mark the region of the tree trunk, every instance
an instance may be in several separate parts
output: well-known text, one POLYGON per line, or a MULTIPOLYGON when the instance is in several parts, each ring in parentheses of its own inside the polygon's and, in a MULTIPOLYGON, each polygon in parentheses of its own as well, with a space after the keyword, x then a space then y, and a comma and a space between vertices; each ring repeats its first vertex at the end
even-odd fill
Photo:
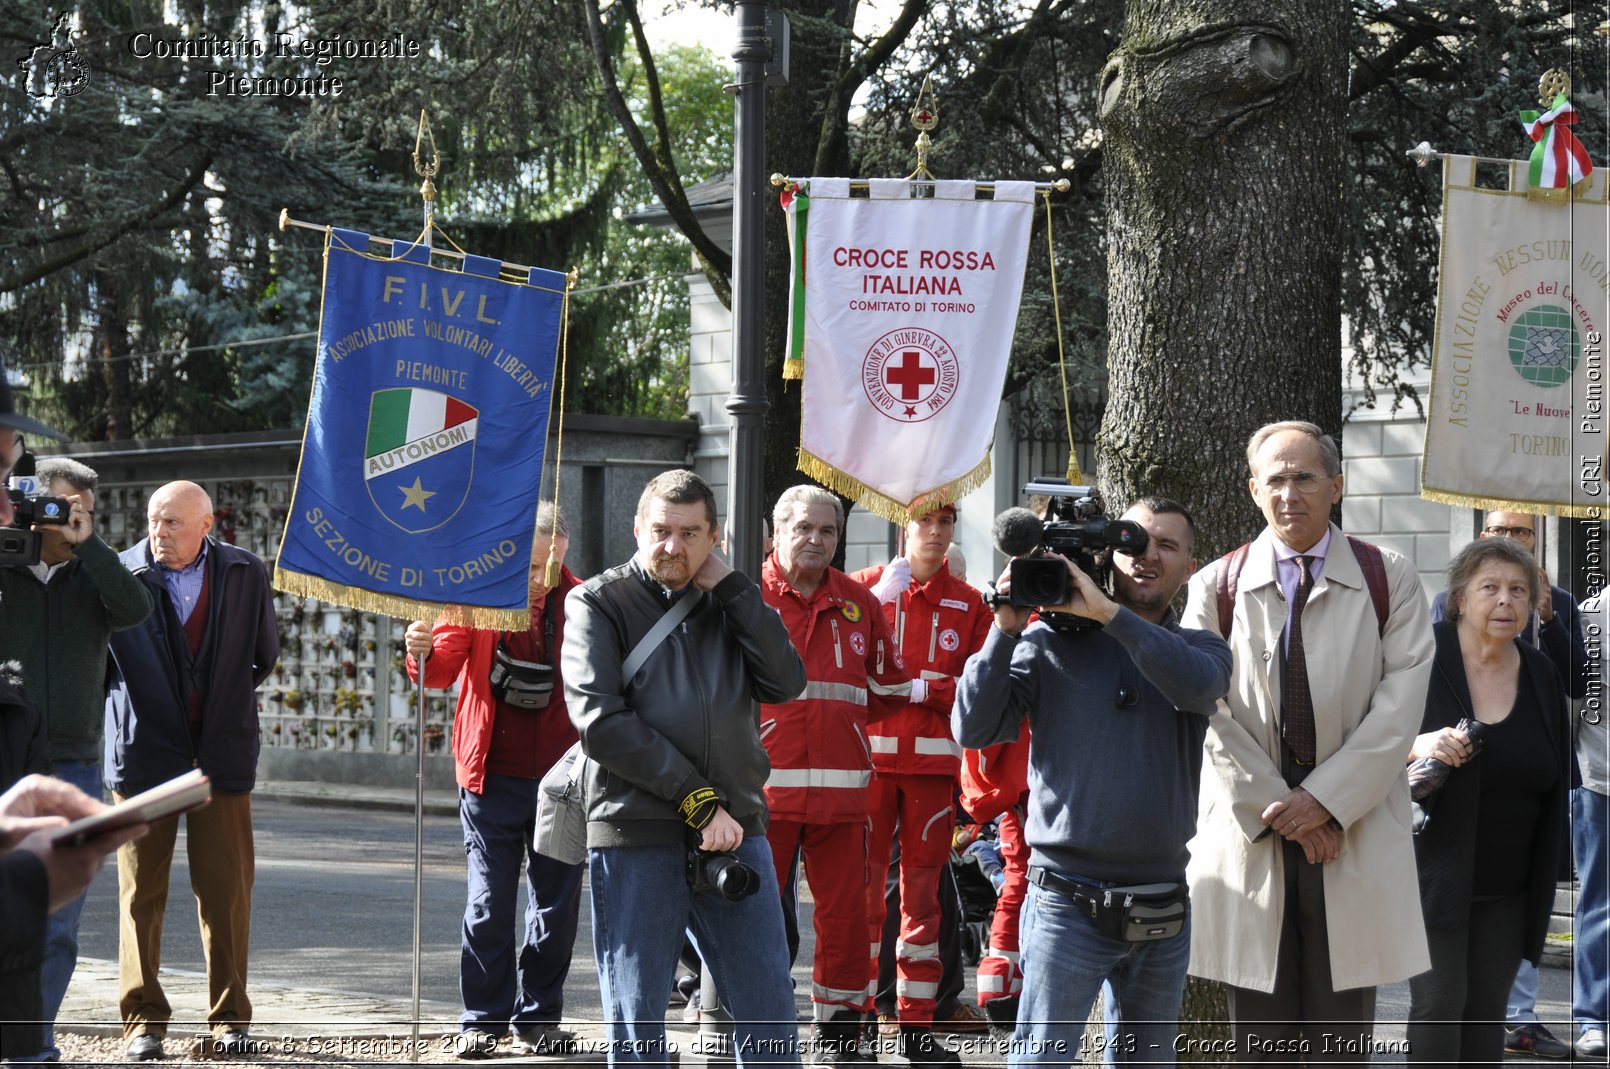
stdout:
POLYGON ((1098 447, 1103 489, 1114 508, 1142 493, 1164 493, 1192 509, 1202 530, 1197 555, 1205 560, 1249 538, 1261 525, 1246 489, 1245 443, 1253 430, 1271 420, 1306 419, 1339 436, 1341 420, 1340 315, 1348 6, 1333 0, 1127 0, 1125 32, 1102 77, 1108 257, 1109 400, 1098 447))
POLYGON ((98 362, 106 397, 104 415, 92 429, 91 439, 124 440, 132 437, 133 377, 128 356, 130 352, 129 333, 121 284, 114 270, 95 270, 94 289, 97 296, 98 320, 94 329, 92 350, 98 362))

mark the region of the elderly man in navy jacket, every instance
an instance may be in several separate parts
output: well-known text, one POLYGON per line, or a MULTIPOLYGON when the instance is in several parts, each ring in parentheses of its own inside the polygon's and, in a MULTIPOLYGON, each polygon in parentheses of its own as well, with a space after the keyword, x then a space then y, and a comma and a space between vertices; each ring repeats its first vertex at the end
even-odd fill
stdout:
MULTIPOLYGON (((254 851, 250 806, 259 741, 256 689, 277 662, 279 648, 268 571, 254 554, 208 538, 214 517, 208 493, 192 482, 172 482, 156 490, 148 505, 149 537, 120 555, 125 566, 151 590, 157 608, 143 624, 113 635, 111 646, 118 677, 108 697, 106 732, 106 783, 118 798, 136 794, 197 766, 212 779, 212 803, 187 815, 188 858, 207 964, 210 1003, 208 1021, 219 1054, 245 1051, 251 1012, 246 983, 254 851)), ((149 835, 119 849, 120 949, 120 1012, 131 1061, 160 1057, 171 1008, 158 979, 161 932, 177 829, 176 818, 154 825, 149 835)))

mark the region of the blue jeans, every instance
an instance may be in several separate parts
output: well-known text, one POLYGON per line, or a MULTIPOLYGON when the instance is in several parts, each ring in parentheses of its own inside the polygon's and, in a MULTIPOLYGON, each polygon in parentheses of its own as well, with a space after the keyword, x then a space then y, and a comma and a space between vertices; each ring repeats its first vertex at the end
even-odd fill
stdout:
MULTIPOLYGON (((61 1052, 54 1042, 53 1023, 59 1011, 76 967, 78 952, 78 932, 87 890, 47 918, 44 954, 40 970, 43 1004, 42 1046, 37 1056, 15 1059, 21 1061, 59 1060, 61 1052)), ((100 761, 58 761, 52 765, 51 775, 79 787, 96 800, 104 796, 100 761)))
POLYGON ((467 860, 468 890, 462 930, 460 986, 464 1009, 459 1020, 461 1030, 474 1028, 501 1035, 509 1028, 561 1021, 564 987, 577 931, 582 865, 566 865, 532 850, 539 780, 488 774, 481 795, 460 788, 460 814, 467 860), (528 895, 523 937, 515 947, 515 914, 523 861, 528 895))
POLYGON ((1506 1016, 1506 1027, 1513 1028, 1523 1025, 1539 1023, 1536 1007, 1539 989, 1539 979, 1536 965, 1523 958, 1519 965, 1507 997, 1506 1016))
POLYGON ((1190 948, 1189 918, 1181 932, 1171 939, 1132 942, 1103 935, 1070 897, 1031 883, 1020 921, 1020 945, 1024 983, 1015 1032, 1008 1055, 1008 1065, 1075 1064, 1082 1060, 1081 1046, 1088 1012, 1104 981, 1109 979, 1118 1017, 1117 1033, 1109 1043, 1112 1064, 1175 1063, 1179 1012, 1190 948))
POLYGON ((1573 849, 1579 883, 1576 909, 1573 966, 1574 975, 1573 1016, 1579 1030, 1604 1029, 1610 1014, 1610 857, 1605 839, 1610 832, 1610 798, 1582 786, 1571 791, 1573 849))
POLYGON ((713 978, 720 1001, 734 1019, 734 1053, 739 1065, 799 1065, 798 1030, 779 895, 771 851, 764 836, 747 836, 735 854, 760 877, 758 892, 734 903, 711 889, 693 893, 686 880, 686 849, 678 844, 589 849, 594 948, 600 975, 600 993, 610 1041, 609 1064, 669 1064, 663 1020, 685 928, 713 978))

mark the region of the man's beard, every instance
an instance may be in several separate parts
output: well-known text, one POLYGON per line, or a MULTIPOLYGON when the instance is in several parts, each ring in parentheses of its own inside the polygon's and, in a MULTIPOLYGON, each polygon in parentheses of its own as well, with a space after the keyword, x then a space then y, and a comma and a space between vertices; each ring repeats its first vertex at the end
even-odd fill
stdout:
POLYGON ((687 575, 688 563, 685 555, 662 554, 651 559, 649 569, 651 575, 660 582, 665 582, 684 579, 687 575))

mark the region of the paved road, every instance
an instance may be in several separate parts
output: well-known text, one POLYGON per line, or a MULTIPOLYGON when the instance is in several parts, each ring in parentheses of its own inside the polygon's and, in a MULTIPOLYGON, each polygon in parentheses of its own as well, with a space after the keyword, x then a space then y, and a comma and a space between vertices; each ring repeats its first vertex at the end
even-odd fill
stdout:
MULTIPOLYGON (((267 1004, 309 1007, 307 1022, 331 1016, 393 1013, 410 1001, 413 893, 414 819, 411 813, 293 805, 258 798, 254 803, 258 858, 250 977, 267 1004), (297 990, 338 994, 320 999, 294 996, 297 990)), ((464 895, 463 851, 456 817, 427 816, 423 876, 422 996, 425 1020, 450 1028, 457 1009, 458 936, 464 895)), ((69 995, 69 1021, 115 1021, 117 937, 115 869, 107 867, 90 892, 81 932, 82 955, 91 961, 69 995)), ((166 918, 164 968, 200 977, 204 972, 181 831, 166 918)), ((600 1016, 596 969, 592 961, 589 905, 584 888, 580 931, 566 993, 566 1016, 597 1022, 600 1016)), ((1569 969, 1543 968, 1540 1013, 1551 1025, 1568 1020, 1571 978, 1569 969)), ((1401 1039, 1407 1008, 1407 984, 1380 989, 1377 1006, 1378 1038, 1401 1039)), ((803 948, 794 972, 797 989, 808 991, 811 936, 808 915, 802 918, 803 948)), ((997 1057, 968 1058, 974 1064, 998 1061, 997 1057)))

